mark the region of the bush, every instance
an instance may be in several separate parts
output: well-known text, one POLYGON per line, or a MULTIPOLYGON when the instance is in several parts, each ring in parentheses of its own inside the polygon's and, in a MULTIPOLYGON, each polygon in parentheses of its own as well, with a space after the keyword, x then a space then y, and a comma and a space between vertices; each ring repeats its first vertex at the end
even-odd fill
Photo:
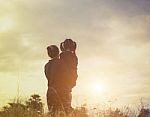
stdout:
POLYGON ((35 95, 31 95, 31 97, 27 100, 25 104, 21 103, 21 101, 17 100, 15 103, 15 101, 12 103, 8 103, 8 106, 4 106, 0 112, 0 117, 36 117, 40 116, 42 117, 43 111, 43 105, 42 103, 39 95, 33 94, 35 95))

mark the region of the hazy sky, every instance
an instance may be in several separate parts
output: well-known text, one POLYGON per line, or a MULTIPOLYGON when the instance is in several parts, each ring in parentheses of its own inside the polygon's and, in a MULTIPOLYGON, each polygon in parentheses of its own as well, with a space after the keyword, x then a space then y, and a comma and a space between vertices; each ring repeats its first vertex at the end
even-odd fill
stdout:
POLYGON ((144 101, 150 101, 150 33, 150 0, 0 0, 0 105, 5 104, 12 99, 17 96, 17 88, 19 85, 19 96, 26 97, 34 93, 39 93, 44 99, 46 94, 47 84, 43 70, 45 64, 49 58, 47 56, 46 49, 47 45, 54 44, 58 45, 66 38, 72 38, 77 42, 78 46, 77 52, 79 59, 79 63, 78 70, 79 76, 76 88, 74 88, 73 96, 76 97, 74 102, 81 103, 81 100, 85 99, 92 102, 93 97, 88 94, 91 81, 92 82, 97 82, 104 87, 97 102, 104 100, 117 99, 117 101, 123 103, 138 104, 140 98, 143 97, 144 101), (85 98, 87 95, 88 99, 85 98))

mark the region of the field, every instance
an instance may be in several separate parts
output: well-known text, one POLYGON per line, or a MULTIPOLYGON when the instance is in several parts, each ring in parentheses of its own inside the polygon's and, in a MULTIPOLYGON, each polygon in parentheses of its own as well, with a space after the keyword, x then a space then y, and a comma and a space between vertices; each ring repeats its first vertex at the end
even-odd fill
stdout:
MULTIPOLYGON (((41 100, 39 95, 37 94, 33 94, 35 95, 31 95, 31 96, 28 100, 24 101, 21 101, 21 99, 17 99, 13 102, 9 103, 5 106, 1 108, 0 113, 0 117, 54 117, 54 116, 50 115, 49 113, 45 111, 47 109, 44 109, 44 105, 41 100)), ((68 114, 64 113, 66 112, 60 111, 55 114, 55 117, 145 117, 149 117, 150 112, 149 111, 148 109, 144 109, 144 107, 140 108, 142 109, 138 111, 140 112, 135 112, 135 111, 130 109, 127 107, 126 107, 123 109, 113 108, 109 107, 108 109, 101 109, 95 108, 92 110, 88 110, 85 104, 84 106, 80 107, 74 109, 71 113, 68 114)))

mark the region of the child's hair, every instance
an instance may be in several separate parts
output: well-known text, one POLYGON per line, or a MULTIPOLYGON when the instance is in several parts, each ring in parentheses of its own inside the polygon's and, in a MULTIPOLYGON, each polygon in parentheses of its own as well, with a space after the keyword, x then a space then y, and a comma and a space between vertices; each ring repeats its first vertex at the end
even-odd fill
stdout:
POLYGON ((76 42, 75 42, 71 39, 67 39, 63 42, 62 42, 60 46, 62 52, 63 51, 67 51, 65 50, 74 51, 76 50, 76 42))
POLYGON ((59 54, 59 48, 55 45, 51 45, 47 47, 48 56, 52 58, 54 58, 58 56, 59 54))

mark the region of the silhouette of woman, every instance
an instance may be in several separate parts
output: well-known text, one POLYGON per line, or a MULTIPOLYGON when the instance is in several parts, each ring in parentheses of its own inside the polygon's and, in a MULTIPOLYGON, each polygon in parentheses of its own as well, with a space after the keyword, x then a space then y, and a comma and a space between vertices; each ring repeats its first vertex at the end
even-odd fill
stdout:
POLYGON ((54 78, 52 71, 53 73, 53 70, 58 63, 59 61, 59 50, 57 46, 55 45, 50 45, 52 46, 48 46, 47 49, 48 56, 51 58, 45 66, 45 75, 48 81, 48 85, 47 96, 47 102, 48 108, 52 115, 54 115, 54 114, 60 107, 60 102, 58 100, 57 92, 55 88, 56 86, 55 87, 56 83, 54 82, 55 76, 54 78))
POLYGON ((72 95, 71 96, 72 88, 76 85, 77 75, 77 69, 78 59, 75 53, 76 47, 76 43, 70 39, 66 39, 65 41, 60 44, 60 48, 62 52, 61 52, 59 56, 59 50, 57 46, 53 45, 47 47, 48 54, 51 59, 45 66, 45 74, 48 81, 47 101, 49 111, 51 111, 53 115, 55 112, 59 110, 63 110, 67 113, 69 113, 72 109, 71 105, 72 95), (60 55, 60 59, 59 57, 60 55))

